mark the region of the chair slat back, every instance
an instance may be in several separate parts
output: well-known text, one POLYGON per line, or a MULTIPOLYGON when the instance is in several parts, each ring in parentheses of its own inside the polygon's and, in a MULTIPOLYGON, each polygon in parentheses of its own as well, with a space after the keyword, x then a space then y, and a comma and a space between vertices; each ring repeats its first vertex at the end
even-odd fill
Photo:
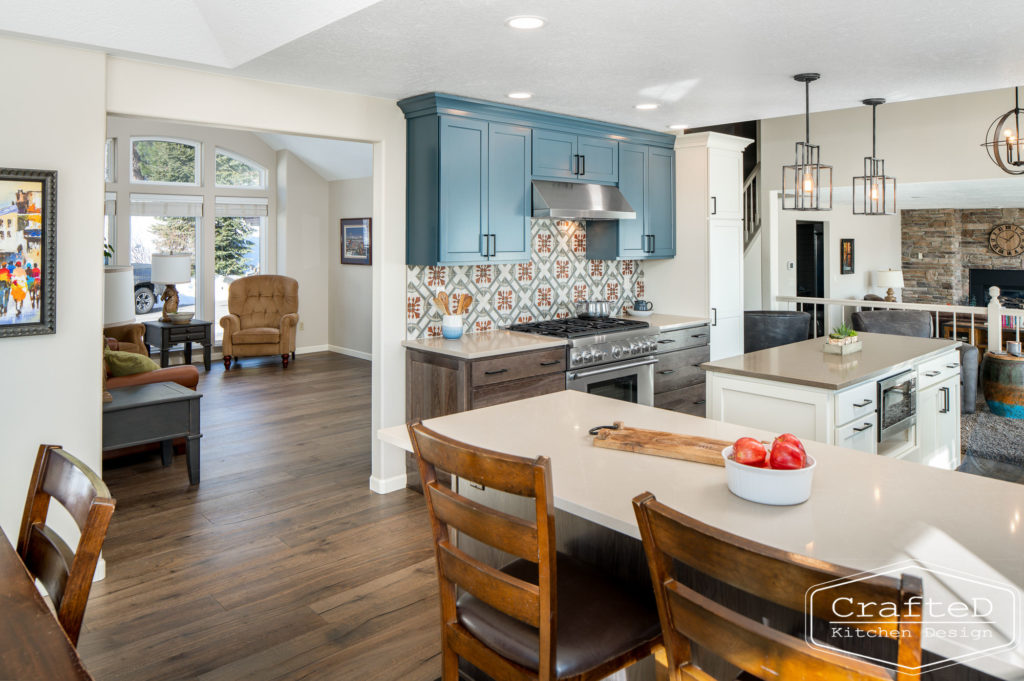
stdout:
POLYGON ((43 585, 57 609, 57 617, 72 643, 77 644, 84 612, 100 552, 115 505, 104 482, 86 465, 57 446, 40 445, 30 484, 17 545, 18 554, 29 570, 43 585), (72 552, 70 548, 46 523, 51 498, 66 508, 78 526, 81 534, 76 550, 72 552))
MULTIPOLYGON (((683 616, 695 608, 719 617, 723 640, 738 637, 746 641, 754 640, 765 659, 777 654, 776 667, 784 659, 801 661, 813 669, 819 657, 832 663, 845 658, 819 653, 800 639, 786 636, 786 649, 779 648, 782 634, 708 601, 676 580, 672 569, 676 560, 731 586, 796 611, 804 611, 823 621, 836 618, 830 606, 838 598, 849 598, 865 616, 864 623, 850 625, 898 641, 898 663, 907 670, 917 665, 921 652, 921 610, 922 588, 920 579, 905 575, 901 581, 891 577, 869 576, 819 560, 778 550, 714 528, 661 504, 649 492, 636 497, 633 502, 651 572, 670 659, 675 651, 678 665, 689 663, 688 641, 700 638, 683 616), (807 591, 833 581, 827 599, 806 599, 807 591), (895 615, 887 604, 899 604, 895 615), (680 605, 680 598, 697 605, 680 605)), ((884 669, 850 666, 852 678, 872 678, 876 671, 889 678, 884 669)), ((732 662, 756 676, 774 681, 779 677, 732 662)), ((917 674, 901 669, 897 678, 916 678, 917 674)), ((715 653, 727 658, 735 653, 726 647, 715 653)), ((712 636, 708 648, 719 642, 712 636)))
MULTIPOLYGON (((497 610, 538 629, 539 657, 542 671, 554 669, 555 633, 557 628, 554 511, 551 489, 550 461, 542 456, 534 460, 474 447, 439 434, 417 421, 409 424, 408 430, 418 461, 433 532, 440 584, 443 625, 455 629, 445 635, 452 641, 467 641, 470 633, 457 625, 456 587, 460 587, 497 610), (441 485, 436 478, 438 468, 458 477, 460 483, 473 482, 516 495, 533 498, 535 514, 532 520, 520 519, 477 502, 441 485), (511 576, 477 560, 456 547, 450 532, 454 529, 500 550, 538 564, 536 584, 511 576)), ((504 659, 485 653, 483 644, 476 641, 467 652, 475 659, 504 659)))

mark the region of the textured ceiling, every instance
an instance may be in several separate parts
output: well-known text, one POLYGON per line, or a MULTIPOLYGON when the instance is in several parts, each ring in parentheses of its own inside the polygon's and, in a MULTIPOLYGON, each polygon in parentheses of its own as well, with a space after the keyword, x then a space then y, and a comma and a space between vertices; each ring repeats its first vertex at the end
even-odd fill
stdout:
POLYGON ((3 30, 98 46, 110 52, 173 59, 245 76, 394 98, 435 90, 500 101, 513 89, 533 92, 532 107, 656 129, 675 123, 696 126, 793 114, 803 110, 803 91, 789 76, 802 71, 820 71, 823 78, 810 89, 813 110, 849 108, 868 96, 897 101, 1000 88, 1015 84, 1024 72, 1024 52, 1019 49, 1024 21, 1019 0, 990 0, 982 4, 948 0, 771 1, 619 0, 203 0, 97 0, 75 3, 59 0, 34 0, 30 4, 1 0, 7 6, 3 30), (516 31, 503 25, 507 16, 538 13, 549 23, 537 31, 516 31), (661 104, 656 111, 637 111, 632 107, 643 100, 661 104))

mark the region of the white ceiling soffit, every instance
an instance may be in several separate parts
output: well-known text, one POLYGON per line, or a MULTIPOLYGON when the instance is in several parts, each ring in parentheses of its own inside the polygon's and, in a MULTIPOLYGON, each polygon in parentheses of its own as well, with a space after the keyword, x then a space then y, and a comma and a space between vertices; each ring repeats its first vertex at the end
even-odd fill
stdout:
POLYGON ((328 181, 362 178, 372 176, 372 164, 373 148, 371 144, 338 140, 272 133, 255 133, 263 142, 276 151, 285 150, 291 151, 323 178, 328 181))
POLYGON ((99 47, 115 53, 137 54, 222 68, 234 68, 258 56, 373 4, 377 0, 90 0, 86 2, 71 2, 67 0, 34 0, 26 3, 0 0, 4 18, 3 31, 99 47))
MULTIPOLYGON (((914 183, 897 183, 896 205, 898 209, 976 209, 999 208, 1024 208, 1024 181, 1020 178, 1008 178, 996 179, 951 181, 914 183)), ((852 203, 852 187, 835 187, 833 192, 834 204, 848 206, 852 203)))

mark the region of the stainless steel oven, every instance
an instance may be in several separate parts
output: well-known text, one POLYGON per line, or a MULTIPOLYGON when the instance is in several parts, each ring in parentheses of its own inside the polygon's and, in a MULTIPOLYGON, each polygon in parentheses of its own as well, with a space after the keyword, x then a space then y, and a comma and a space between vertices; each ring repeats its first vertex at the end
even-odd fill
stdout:
POLYGON ((659 361, 654 356, 601 365, 593 368, 568 371, 566 375, 566 388, 649 406, 653 406, 653 365, 659 361))
POLYGON ((878 381, 878 441, 881 442, 916 425, 917 389, 916 372, 911 369, 878 381))

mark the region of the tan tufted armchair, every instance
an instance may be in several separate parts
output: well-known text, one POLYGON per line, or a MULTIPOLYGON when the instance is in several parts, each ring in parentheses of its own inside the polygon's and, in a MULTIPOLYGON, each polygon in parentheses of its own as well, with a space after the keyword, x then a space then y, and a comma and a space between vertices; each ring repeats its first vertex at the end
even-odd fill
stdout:
POLYGON ((226 369, 230 369, 232 359, 254 356, 280 355, 284 368, 288 366, 290 356, 294 358, 296 329, 298 322, 298 282, 290 277, 278 275, 256 275, 238 279, 230 284, 228 291, 228 314, 222 317, 219 322, 224 331, 223 338, 223 360, 226 369))

